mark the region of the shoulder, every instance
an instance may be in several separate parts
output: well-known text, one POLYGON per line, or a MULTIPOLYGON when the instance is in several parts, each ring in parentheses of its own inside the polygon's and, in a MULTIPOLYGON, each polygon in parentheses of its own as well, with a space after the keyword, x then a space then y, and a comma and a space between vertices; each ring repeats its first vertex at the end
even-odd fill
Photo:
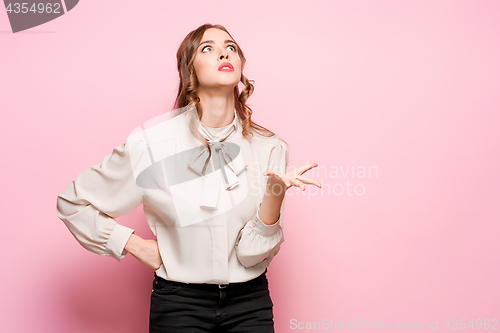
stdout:
POLYGON ((280 165, 284 163, 287 164, 289 159, 289 151, 288 146, 284 139, 278 135, 274 135, 270 137, 266 137, 259 134, 254 134, 252 138, 252 144, 254 150, 258 151, 257 155, 268 163, 272 165, 280 165))
POLYGON ((263 147, 266 147, 270 149, 287 150, 288 150, 288 146, 284 139, 276 134, 270 137, 267 137, 262 135, 257 132, 253 132, 252 140, 252 144, 263 147))
POLYGON ((189 129, 187 125, 186 114, 182 113, 180 114, 174 110, 156 116, 143 122, 130 132, 127 138, 132 141, 142 141, 147 138, 147 140, 153 142, 167 140, 189 132, 189 129))

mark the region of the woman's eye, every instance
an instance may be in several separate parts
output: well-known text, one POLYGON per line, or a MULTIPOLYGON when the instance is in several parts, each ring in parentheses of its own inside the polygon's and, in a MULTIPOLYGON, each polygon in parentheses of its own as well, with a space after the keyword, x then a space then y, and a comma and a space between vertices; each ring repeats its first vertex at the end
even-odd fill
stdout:
MULTIPOLYGON (((227 47, 233 49, 231 50, 235 52, 237 51, 236 46, 232 45, 228 45, 227 47)), ((205 52, 206 49, 209 48, 207 49, 212 49, 212 47, 210 46, 206 46, 202 48, 201 52, 205 52)))

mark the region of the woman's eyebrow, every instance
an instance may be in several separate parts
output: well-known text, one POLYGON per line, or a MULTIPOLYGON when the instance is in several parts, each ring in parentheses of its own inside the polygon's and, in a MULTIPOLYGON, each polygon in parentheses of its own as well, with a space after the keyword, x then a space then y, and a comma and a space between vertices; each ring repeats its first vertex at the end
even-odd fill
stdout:
MULTIPOLYGON (((199 47, 203 44, 208 43, 206 44, 210 43, 214 43, 214 41, 212 40, 206 40, 208 41, 204 41, 200 43, 198 47, 199 47)), ((235 43, 234 41, 230 40, 225 40, 224 43, 226 44, 231 43, 235 43)))

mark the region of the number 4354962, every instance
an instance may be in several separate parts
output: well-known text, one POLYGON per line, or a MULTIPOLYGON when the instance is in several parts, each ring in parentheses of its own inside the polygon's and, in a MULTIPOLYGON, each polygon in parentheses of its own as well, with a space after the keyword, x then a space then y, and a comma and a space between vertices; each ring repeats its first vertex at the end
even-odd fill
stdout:
POLYGON ((467 324, 466 319, 452 319, 450 325, 450 321, 451 320, 447 319, 444 325, 445 328, 458 329, 467 329, 465 328, 474 329, 498 329, 498 319, 475 319, 477 320, 471 319, 467 324))

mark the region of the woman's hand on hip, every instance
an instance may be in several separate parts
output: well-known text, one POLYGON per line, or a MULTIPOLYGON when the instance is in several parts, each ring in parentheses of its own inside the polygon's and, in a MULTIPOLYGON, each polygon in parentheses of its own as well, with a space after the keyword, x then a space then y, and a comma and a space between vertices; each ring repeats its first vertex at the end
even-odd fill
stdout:
POLYGON ((136 234, 132 234, 129 239, 125 246, 125 250, 130 253, 142 263, 151 268, 156 270, 162 265, 162 260, 160 255, 158 246, 157 241, 152 239, 148 240, 143 239, 136 234))

